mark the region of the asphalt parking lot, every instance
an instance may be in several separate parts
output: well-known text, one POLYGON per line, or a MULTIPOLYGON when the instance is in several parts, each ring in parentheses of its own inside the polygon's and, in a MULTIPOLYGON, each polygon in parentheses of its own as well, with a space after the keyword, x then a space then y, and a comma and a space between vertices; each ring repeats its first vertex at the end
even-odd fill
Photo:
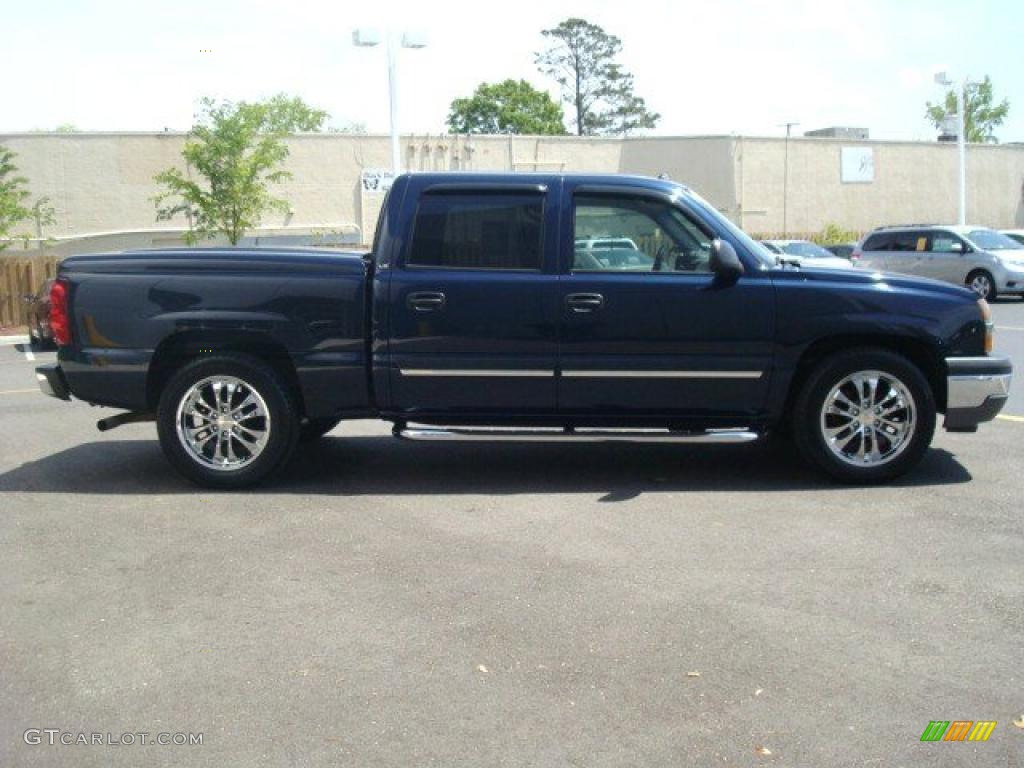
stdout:
MULTIPOLYGON (((938 435, 922 467, 895 485, 867 490, 833 485, 807 470, 783 443, 703 450, 665 446, 404 444, 375 422, 346 424, 317 446, 304 449, 284 475, 255 493, 202 492, 180 480, 162 458, 151 424, 131 425, 101 435, 94 421, 109 412, 36 395, 33 366, 19 346, 0 346, 0 766, 349 765, 353 766, 1024 765, 1024 730, 1011 723, 1024 715, 1024 525, 1021 473, 1024 463, 1024 387, 1018 379, 1006 415, 974 435, 938 435), (74 733, 202 733, 201 746, 26 745, 23 732, 32 728, 74 733), (996 720, 997 726, 985 743, 920 743, 931 720, 996 720)), ((1024 300, 997 303, 998 350, 1024 362, 1024 300)))

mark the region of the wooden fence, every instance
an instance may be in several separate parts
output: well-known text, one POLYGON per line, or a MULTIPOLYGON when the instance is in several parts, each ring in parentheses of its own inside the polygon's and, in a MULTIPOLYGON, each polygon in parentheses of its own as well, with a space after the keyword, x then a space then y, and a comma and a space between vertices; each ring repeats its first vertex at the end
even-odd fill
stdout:
POLYGON ((23 297, 29 294, 36 295, 44 281, 55 276, 60 259, 55 256, 42 255, 30 257, 19 257, 7 254, 0 254, 0 326, 21 326, 26 324, 27 310, 28 305, 23 297))

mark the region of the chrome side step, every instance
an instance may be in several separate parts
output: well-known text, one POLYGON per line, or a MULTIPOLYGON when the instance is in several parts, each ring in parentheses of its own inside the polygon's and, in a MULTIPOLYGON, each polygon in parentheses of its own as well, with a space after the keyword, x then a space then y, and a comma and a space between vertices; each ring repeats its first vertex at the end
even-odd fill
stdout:
POLYGON ((702 432, 677 432, 653 429, 628 430, 580 428, 571 430, 556 428, 538 428, 528 429, 512 428, 412 427, 396 425, 392 433, 398 438, 419 441, 482 441, 531 442, 606 442, 708 444, 736 444, 756 441, 761 434, 744 429, 711 430, 702 432))

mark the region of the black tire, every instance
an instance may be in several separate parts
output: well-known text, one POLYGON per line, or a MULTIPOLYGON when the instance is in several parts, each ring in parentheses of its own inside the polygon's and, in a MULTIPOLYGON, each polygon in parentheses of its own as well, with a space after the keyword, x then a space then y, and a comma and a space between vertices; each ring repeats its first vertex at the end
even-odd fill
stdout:
MULTIPOLYGON (((818 363, 804 382, 795 402, 792 417, 794 438, 801 454, 808 463, 841 482, 870 484, 883 482, 898 477, 917 465, 930 445, 935 430, 936 406, 933 392, 924 375, 912 362, 900 355, 881 348, 858 348, 833 354, 818 363), (835 387, 855 373, 877 371, 896 381, 911 396, 913 409, 896 412, 891 418, 910 424, 906 429, 906 436, 898 444, 871 424, 859 427, 861 433, 850 446, 874 448, 882 455, 879 463, 860 466, 856 457, 840 458, 841 448, 831 446, 825 435, 826 419, 855 425, 861 417, 859 408, 839 416, 824 416, 826 402, 835 387), (885 458, 886 449, 893 451, 891 457, 885 458), (868 439, 863 436, 867 430, 872 430, 868 439)), ((885 384, 879 384, 879 392, 898 392, 885 384)), ((841 434, 841 439, 854 434, 856 429, 841 434)), ((864 414, 873 414, 878 412, 873 409, 864 414)))
POLYGON ((988 301, 994 301, 997 297, 997 292, 994 279, 990 273, 983 269, 977 269, 969 273, 965 281, 965 285, 976 293, 980 298, 984 298, 988 301), (987 292, 980 288, 980 286, 986 284, 989 286, 987 292), (977 280, 977 287, 975 284, 977 280))
POLYGON ((169 461, 180 474, 198 485, 218 489, 236 489, 251 486, 261 481, 286 464, 294 451, 299 437, 299 416, 293 397, 277 372, 261 360, 244 354, 224 353, 194 360, 177 371, 161 393, 157 416, 157 427, 161 446, 169 461), (225 377, 238 380, 261 398, 266 410, 266 417, 258 417, 257 425, 267 429, 266 438, 258 453, 242 460, 244 464, 232 469, 218 469, 208 466, 186 442, 186 437, 178 435, 179 406, 184 408, 183 401, 196 385, 216 377, 225 377))
POLYGON ((320 419, 308 419, 303 422, 300 427, 300 442, 305 443, 312 442, 324 436, 340 423, 341 419, 329 418, 322 418, 320 419))

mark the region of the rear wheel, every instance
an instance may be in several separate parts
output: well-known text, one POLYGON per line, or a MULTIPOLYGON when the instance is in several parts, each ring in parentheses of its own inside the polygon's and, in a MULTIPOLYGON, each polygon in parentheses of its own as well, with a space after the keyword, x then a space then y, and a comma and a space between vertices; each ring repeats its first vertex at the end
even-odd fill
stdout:
POLYGON ((966 286, 972 290, 981 298, 988 300, 994 300, 997 295, 994 279, 990 273, 984 270, 974 270, 966 277, 966 286))
POLYGON ((186 365, 173 376, 161 395, 157 418, 158 432, 162 449, 173 466, 189 480, 208 487, 227 489, 249 486, 262 480, 285 463, 293 452, 299 435, 297 410, 287 388, 273 369, 258 359, 237 353, 199 359, 186 365))
POLYGON ((930 386, 918 368, 901 356, 884 349, 859 349, 835 354, 822 361, 811 373, 797 398, 793 415, 794 434, 799 450, 807 461, 839 480, 857 483, 881 482, 901 475, 918 463, 930 445, 935 425, 935 402, 930 386))

